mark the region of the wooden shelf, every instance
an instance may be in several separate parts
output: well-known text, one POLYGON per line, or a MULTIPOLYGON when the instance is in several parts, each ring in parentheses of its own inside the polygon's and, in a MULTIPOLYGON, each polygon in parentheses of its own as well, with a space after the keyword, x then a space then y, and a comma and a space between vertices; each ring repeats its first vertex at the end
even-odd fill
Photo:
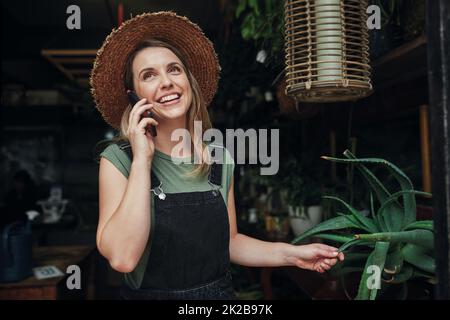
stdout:
POLYGON ((391 61, 396 61, 406 55, 410 54, 428 43, 425 35, 422 35, 417 38, 396 48, 385 55, 376 60, 373 64, 376 68, 377 67, 391 61))

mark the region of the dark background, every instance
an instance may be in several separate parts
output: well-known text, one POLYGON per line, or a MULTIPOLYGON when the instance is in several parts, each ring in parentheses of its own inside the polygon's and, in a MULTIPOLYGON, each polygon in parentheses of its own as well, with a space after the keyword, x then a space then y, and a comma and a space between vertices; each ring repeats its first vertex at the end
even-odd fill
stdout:
MULTIPOLYGON (((95 234, 98 215, 98 165, 95 160, 95 143, 115 133, 102 119, 94 105, 86 82, 87 74, 72 80, 42 55, 44 49, 82 49, 97 50, 113 27, 117 27, 117 9, 119 1, 78 1, 43 0, 39 1, 1 1, 2 39, 2 99, 0 111, 0 194, 2 200, 11 187, 13 177, 20 168, 28 171, 35 183, 37 199, 48 198, 50 187, 58 185, 63 187, 63 198, 70 200, 64 216, 70 217, 64 225, 38 228, 33 232, 36 243, 42 245, 95 244, 95 234), (74 3, 81 8, 81 30, 67 30, 66 25, 66 8, 74 3)), ((217 1, 203 0, 189 1, 175 0, 153 1, 124 1, 123 20, 140 13, 149 11, 170 10, 186 16, 199 25, 213 42, 219 56, 222 72, 218 93, 209 109, 214 126, 221 128, 280 128, 280 147, 281 167, 285 159, 307 157, 312 177, 320 181, 321 188, 339 187, 340 194, 348 198, 350 194, 346 180, 346 167, 338 165, 338 182, 330 178, 330 163, 320 159, 321 155, 330 155, 330 133, 335 131, 337 155, 351 146, 350 140, 356 141, 357 156, 384 158, 396 164, 410 176, 416 188, 420 190, 422 186, 422 171, 419 124, 419 106, 428 102, 426 41, 420 41, 421 33, 412 37, 395 30, 371 31, 371 52, 374 92, 372 96, 354 103, 318 105, 312 114, 287 114, 281 110, 277 100, 265 101, 260 95, 267 91, 276 92, 275 82, 283 66, 282 57, 270 64, 263 65, 256 62, 255 57, 262 45, 244 41, 240 36, 239 19, 233 19, 237 1, 217 1), (388 54, 401 45, 407 46, 396 55, 388 54), (251 87, 258 87, 259 94, 250 95, 251 87)), ((240 183, 240 166, 236 166, 235 177, 237 215, 245 215, 250 204, 248 185, 240 183)), ((103 259, 99 258, 98 263, 103 271, 105 288, 100 293, 107 297, 114 295, 107 290, 118 285, 118 275, 111 270, 103 259)), ((367 193, 356 194, 356 203, 367 200, 367 193)), ((282 174, 290 175, 287 168, 282 174)), ((265 190, 256 189, 257 195, 265 190)))

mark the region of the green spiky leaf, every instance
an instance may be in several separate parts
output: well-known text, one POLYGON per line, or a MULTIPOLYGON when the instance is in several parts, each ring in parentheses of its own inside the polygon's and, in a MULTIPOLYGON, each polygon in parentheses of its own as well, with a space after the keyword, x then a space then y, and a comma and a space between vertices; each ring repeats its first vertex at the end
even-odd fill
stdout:
POLYGON ((352 223, 349 219, 344 216, 339 216, 334 218, 327 220, 312 228, 308 230, 301 235, 294 239, 291 243, 296 244, 301 241, 314 235, 324 232, 328 231, 335 230, 350 228, 358 228, 358 226, 352 223))
POLYGON ((405 261, 425 271, 430 273, 434 273, 436 268, 435 259, 430 256, 426 254, 426 248, 419 246, 411 244, 407 244, 403 247, 402 251, 405 261))
POLYGON ((315 235, 315 237, 327 240, 335 241, 336 242, 340 242, 344 243, 349 241, 353 239, 353 236, 349 235, 343 235, 329 234, 325 233, 327 234, 319 234, 315 235))
POLYGON ((408 225, 404 228, 405 231, 409 230, 418 229, 425 229, 430 231, 434 231, 434 224, 432 220, 422 220, 420 221, 416 221, 408 225))
POLYGON ((367 241, 375 242, 380 241, 387 241, 393 243, 398 243, 402 242, 405 243, 409 243, 429 249, 434 248, 434 235, 431 231, 423 229, 416 229, 416 230, 396 232, 377 233, 369 234, 361 234, 355 235, 355 238, 367 241))
POLYGON ((357 210, 341 199, 333 196, 325 196, 323 198, 325 199, 329 199, 334 200, 340 203, 346 207, 354 218, 357 219, 363 229, 369 232, 375 232, 379 231, 378 227, 377 226, 372 220, 373 219, 368 218, 363 215, 357 210))
MULTIPOLYGON (((360 281, 359 288, 356 300, 375 300, 377 295, 380 288, 372 287, 373 283, 368 283, 369 278, 374 275, 368 271, 372 271, 368 267, 377 266, 380 271, 384 269, 385 262, 387 253, 389 248, 389 242, 376 242, 375 248, 368 258, 360 281)), ((381 273, 380 274, 380 279, 378 279, 380 286, 381 284, 381 273)))
MULTIPOLYGON (((358 159, 356 160, 363 163, 365 162, 375 164, 380 164, 386 167, 391 173, 397 181, 401 187, 402 191, 410 190, 414 189, 410 179, 405 173, 396 166, 388 161, 383 159, 373 158, 368 158, 364 159, 358 159)), ((404 214, 402 223, 401 228, 397 228, 396 230, 399 230, 406 225, 415 221, 416 217, 416 207, 415 196, 407 193, 403 195, 404 210, 404 214)), ((354 157, 349 150, 345 150, 344 155, 348 154, 354 157)))
MULTIPOLYGON (((372 163, 369 161, 359 161, 365 159, 359 159, 354 156, 350 151, 346 150, 344 154, 348 159, 329 157, 323 156, 322 158, 330 161, 349 164, 350 163, 355 165, 361 173, 377 196, 380 203, 385 202, 391 195, 390 193, 372 172, 363 163, 372 163)), ((378 224, 381 229, 380 231, 398 231, 400 230, 398 225, 396 225, 396 221, 403 220, 403 210, 401 206, 398 202, 394 202, 390 209, 391 215, 385 219, 382 217, 377 217, 378 224), (398 219, 392 219, 397 215, 398 219)), ((375 159, 378 160, 383 160, 381 159, 375 159)))
MULTIPOLYGON (((383 217, 383 221, 393 221, 389 217, 392 213, 389 211, 392 210, 392 205, 399 197, 408 195, 412 195, 430 196, 430 194, 425 192, 413 190, 403 190, 405 191, 400 191, 393 194, 383 203, 381 205, 377 212, 377 216, 383 217)), ((402 217, 395 214, 392 218, 396 220, 393 224, 393 229, 396 229, 403 225, 403 221, 406 213, 402 217)), ((414 211, 414 221, 415 217, 416 211, 414 211)))

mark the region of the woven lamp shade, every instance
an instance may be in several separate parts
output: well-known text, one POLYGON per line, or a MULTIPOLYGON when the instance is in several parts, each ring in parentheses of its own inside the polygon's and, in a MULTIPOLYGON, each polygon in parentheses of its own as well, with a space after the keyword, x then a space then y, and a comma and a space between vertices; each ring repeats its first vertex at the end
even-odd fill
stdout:
POLYGON ((286 64, 286 94, 301 102, 329 102, 352 101, 368 96, 372 93, 371 75, 369 61, 369 40, 367 24, 367 0, 285 0, 285 42, 286 64))
POLYGON ((299 120, 312 118, 320 111, 315 104, 301 103, 297 101, 292 97, 286 95, 286 82, 284 77, 279 83, 276 90, 276 94, 280 109, 281 114, 288 116, 293 119, 299 120))

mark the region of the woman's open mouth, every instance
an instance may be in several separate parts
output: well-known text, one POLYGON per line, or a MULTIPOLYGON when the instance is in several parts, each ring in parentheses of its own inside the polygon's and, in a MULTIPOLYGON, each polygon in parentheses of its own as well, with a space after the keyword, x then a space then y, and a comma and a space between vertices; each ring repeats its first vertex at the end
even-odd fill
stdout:
POLYGON ((171 94, 164 96, 157 100, 158 103, 162 105, 167 106, 175 104, 179 102, 181 97, 181 94, 177 93, 172 93, 174 94, 171 94))

